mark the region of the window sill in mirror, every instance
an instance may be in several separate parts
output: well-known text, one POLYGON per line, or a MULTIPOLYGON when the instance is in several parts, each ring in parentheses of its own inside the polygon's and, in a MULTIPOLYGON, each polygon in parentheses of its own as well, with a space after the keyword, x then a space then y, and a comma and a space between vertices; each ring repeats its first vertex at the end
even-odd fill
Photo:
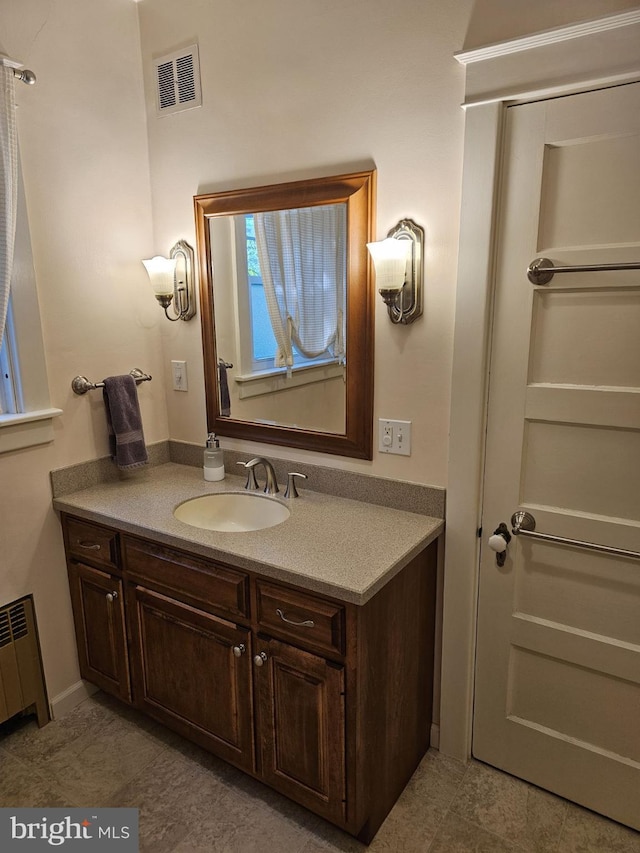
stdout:
POLYGON ((263 395, 329 379, 343 377, 345 367, 335 359, 311 365, 303 365, 293 368, 290 376, 287 375, 287 368, 277 368, 234 376, 234 380, 239 386, 238 393, 240 399, 263 395))
POLYGON ((52 419, 61 415, 63 411, 54 407, 22 413, 0 415, 0 453, 18 450, 51 442, 54 437, 52 419))

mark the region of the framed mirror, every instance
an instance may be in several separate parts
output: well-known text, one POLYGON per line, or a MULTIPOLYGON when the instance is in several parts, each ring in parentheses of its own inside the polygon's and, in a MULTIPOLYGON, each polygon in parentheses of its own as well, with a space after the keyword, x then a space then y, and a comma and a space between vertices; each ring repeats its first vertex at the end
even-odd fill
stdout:
POLYGON ((194 196, 198 254, 208 430, 217 434, 365 459, 372 459, 373 407, 374 308, 367 243, 374 239, 375 169, 351 174, 194 196))

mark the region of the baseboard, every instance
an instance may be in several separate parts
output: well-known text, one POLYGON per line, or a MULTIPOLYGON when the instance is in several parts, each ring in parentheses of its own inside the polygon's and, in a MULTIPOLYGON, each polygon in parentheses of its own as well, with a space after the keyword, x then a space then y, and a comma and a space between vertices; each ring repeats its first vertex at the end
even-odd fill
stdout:
POLYGON ((83 701, 92 695, 97 692, 98 688, 84 680, 80 680, 53 698, 50 702, 50 706, 51 716, 53 720, 60 719, 71 711, 83 701))
POLYGON ((432 748, 439 749, 440 733, 440 727, 438 724, 432 723, 431 727, 430 736, 430 747, 432 748))

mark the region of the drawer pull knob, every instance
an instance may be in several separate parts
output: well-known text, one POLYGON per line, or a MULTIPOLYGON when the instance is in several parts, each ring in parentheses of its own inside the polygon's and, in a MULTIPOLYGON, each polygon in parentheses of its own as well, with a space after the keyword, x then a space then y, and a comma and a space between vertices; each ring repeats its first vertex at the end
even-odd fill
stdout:
POLYGON ((244 644, 238 644, 240 645, 233 646, 233 652, 234 656, 238 658, 242 656, 246 650, 246 648, 244 644))
POLYGON ((254 656, 254 664, 258 667, 262 667, 267 660, 267 656, 265 652, 261 652, 261 653, 254 656))
POLYGON ((315 625, 314 620, 295 621, 288 619, 280 608, 277 608, 276 611, 277 614, 283 622, 299 627, 308 627, 313 628, 315 625))
POLYGON ((118 592, 114 590, 114 591, 110 592, 106 594, 106 598, 109 603, 111 603, 118 598, 118 592))
POLYGON ((100 551, 101 547, 99 543, 91 543, 86 541, 78 540, 77 542, 78 546, 86 550, 100 551))

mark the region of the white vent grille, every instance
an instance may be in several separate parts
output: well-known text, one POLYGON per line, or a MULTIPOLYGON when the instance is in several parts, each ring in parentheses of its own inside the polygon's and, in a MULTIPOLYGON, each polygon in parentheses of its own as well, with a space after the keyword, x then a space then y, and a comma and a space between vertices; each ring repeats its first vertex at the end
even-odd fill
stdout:
POLYGON ((200 106, 202 102, 198 49, 197 45, 193 45, 155 60, 154 64, 155 70, 157 102, 157 115, 163 115, 170 114, 200 106))

